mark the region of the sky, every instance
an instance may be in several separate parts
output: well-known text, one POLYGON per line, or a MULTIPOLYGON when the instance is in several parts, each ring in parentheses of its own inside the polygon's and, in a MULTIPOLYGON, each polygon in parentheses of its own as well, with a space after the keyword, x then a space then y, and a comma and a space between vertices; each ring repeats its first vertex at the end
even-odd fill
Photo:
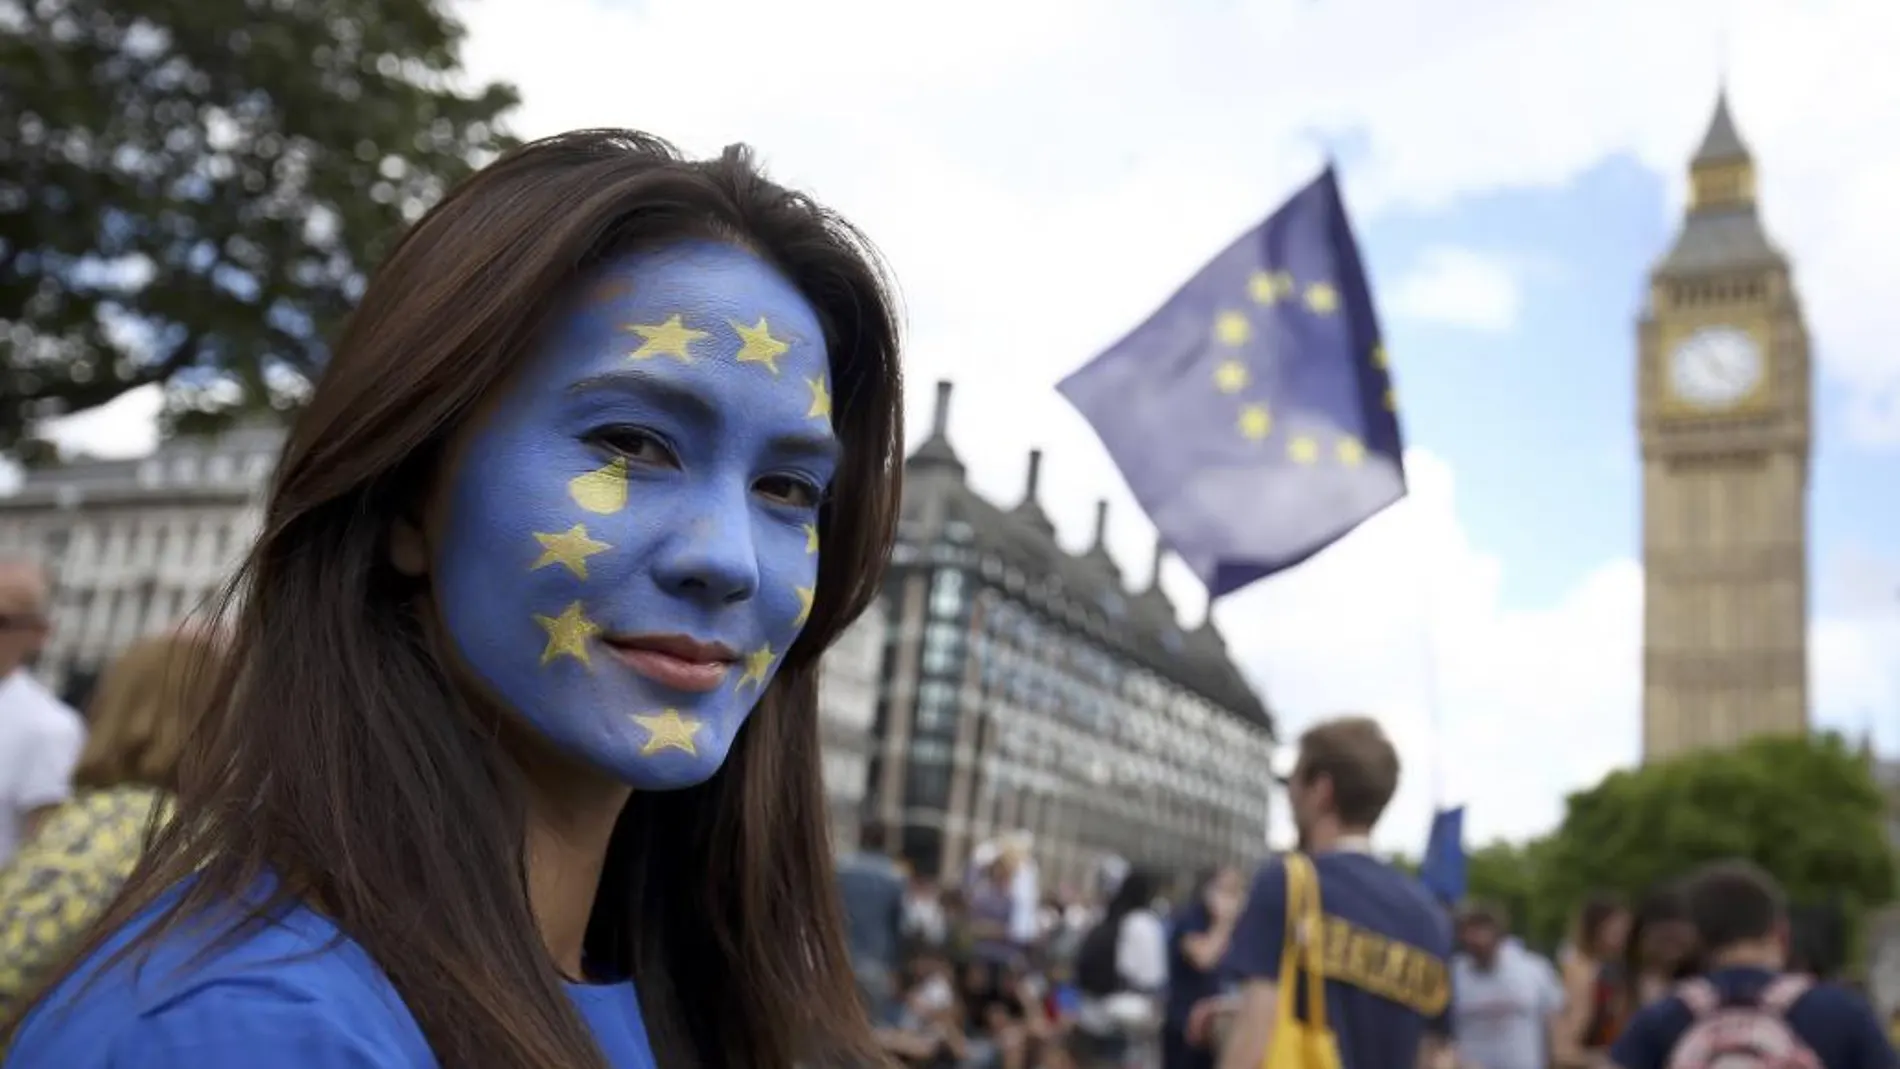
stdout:
MULTIPOLYGON (((1811 668, 1815 719, 1900 752, 1900 496, 1882 493, 1900 474, 1900 304, 1888 295, 1900 272, 1899 6, 1887 0, 1437 0, 969 0, 956 4, 894 4, 878 0, 477 0, 462 6, 471 74, 515 82, 525 99, 512 128, 527 137, 587 126, 637 126, 703 155, 740 140, 756 146, 774 178, 807 189, 864 228, 890 261, 906 305, 910 433, 923 436, 936 379, 956 382, 950 432, 978 487, 1007 504, 1020 496, 1028 450, 1045 450, 1042 501, 1072 548, 1086 544, 1097 498, 1110 500, 1110 545, 1133 582, 1144 583, 1153 533, 1094 436, 1052 386, 1144 317, 1198 267, 1334 157, 1365 250, 1402 401, 1412 495, 1303 567, 1219 603, 1214 616, 1287 732, 1341 711, 1378 715, 1401 746, 1407 775, 1378 837, 1391 848, 1418 850, 1435 802, 1465 803, 1471 839, 1539 834, 1561 820, 1563 796, 1638 758, 1642 578, 1634 407, 1634 323, 1647 269, 1668 245, 1686 197, 1686 167, 1723 83, 1758 166, 1766 226, 1794 262, 1818 365, 1811 529, 1811 668)), ((154 397, 134 396, 61 427, 63 443, 114 453, 149 448, 154 397)), ((1162 580, 1192 623, 1205 602, 1187 570, 1170 561, 1162 580)))

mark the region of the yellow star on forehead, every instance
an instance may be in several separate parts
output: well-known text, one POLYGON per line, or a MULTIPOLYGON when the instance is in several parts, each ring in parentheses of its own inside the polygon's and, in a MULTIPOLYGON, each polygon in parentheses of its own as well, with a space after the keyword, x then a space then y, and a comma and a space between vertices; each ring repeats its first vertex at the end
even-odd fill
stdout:
POLYGON ((765 685, 766 674, 770 669, 776 657, 775 653, 769 645, 765 645, 746 655, 744 672, 735 685, 735 690, 741 690, 749 683, 761 688, 765 685))
POLYGON ((1256 441, 1263 439, 1270 433, 1272 424, 1270 413, 1263 404, 1249 404, 1242 407, 1238 420, 1238 428, 1243 437, 1256 441))
POLYGON ((790 344, 771 335, 767 319, 762 315, 754 326, 748 327, 737 321, 729 321, 732 328, 741 338, 742 345, 735 358, 740 363, 761 363, 776 376, 779 372, 776 359, 790 350, 790 344))
POLYGON ((534 536, 542 548, 542 553, 530 567, 531 571, 557 564, 564 566, 576 577, 583 580, 588 579, 586 562, 589 557, 613 548, 608 544, 590 538, 584 525, 576 524, 566 532, 556 533, 535 532, 534 536))
POLYGON ((683 716, 675 709, 665 709, 656 715, 633 715, 634 722, 649 734, 640 751, 642 756, 650 756, 666 750, 678 750, 692 756, 697 756, 695 737, 703 725, 697 719, 683 716))
POLYGON ((628 497, 627 478, 628 470, 625 458, 616 457, 600 469, 572 478, 568 485, 570 497, 582 510, 601 515, 610 515, 625 507, 628 497))
POLYGON ((1371 356, 1374 368, 1385 369, 1388 365, 1388 359, 1386 351, 1382 343, 1373 348, 1371 356))
POLYGON ((1312 438, 1305 436, 1300 436, 1295 438, 1289 443, 1288 452, 1291 459, 1300 464, 1309 464, 1317 459, 1319 450, 1318 445, 1312 438))
POLYGON ((794 625, 802 627, 808 619, 815 599, 815 587, 795 587, 795 592, 801 603, 799 612, 795 618, 794 625))
POLYGON ((588 641, 601 632, 601 627, 585 616, 581 602, 575 600, 559 616, 551 617, 536 613, 533 618, 547 633, 548 641, 539 661, 544 666, 561 656, 570 656, 591 667, 588 641))
POLYGON ((1252 336, 1252 326, 1244 314, 1236 311, 1223 311, 1217 315, 1214 326, 1215 336, 1224 346, 1237 347, 1245 344, 1252 336))
POLYGON ((1217 389, 1224 394, 1237 394, 1250 383, 1250 374, 1245 364, 1238 360, 1229 359, 1217 366, 1214 373, 1214 379, 1217 389))
POLYGON ((1309 285, 1305 293, 1305 302, 1311 312, 1322 315, 1330 314, 1338 308, 1338 294, 1332 285, 1324 282, 1317 282, 1309 285))
POLYGON ((820 418, 829 419, 832 413, 832 403, 824 375, 819 375, 805 380, 812 396, 807 418, 820 418))
POLYGON ((803 524, 802 528, 806 537, 806 553, 813 554, 819 551, 819 533, 816 524, 803 524))
POLYGON ((685 327, 681 315, 675 313, 661 324, 630 324, 622 328, 643 338, 641 345, 629 355, 631 359, 642 360, 660 356, 671 356, 683 362, 691 362, 690 344, 708 336, 707 332, 685 327))
POLYGON ((1335 453, 1339 462, 1348 467, 1356 467, 1364 460, 1366 453, 1364 445, 1355 437, 1348 436, 1343 438, 1336 444, 1335 453))

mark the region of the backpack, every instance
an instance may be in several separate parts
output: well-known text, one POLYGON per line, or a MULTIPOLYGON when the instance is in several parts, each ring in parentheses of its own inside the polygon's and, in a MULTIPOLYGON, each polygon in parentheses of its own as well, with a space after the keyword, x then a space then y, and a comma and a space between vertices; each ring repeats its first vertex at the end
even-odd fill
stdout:
POLYGON ((1124 990, 1126 986, 1121 977, 1118 958, 1120 929, 1123 918, 1111 917, 1102 920, 1089 929, 1079 945, 1075 958, 1074 976, 1077 988, 1085 995, 1100 998, 1116 994, 1124 990))
POLYGON ((1706 979, 1693 979, 1681 984, 1675 993, 1693 1015, 1692 1023, 1676 1043, 1667 1062, 1668 1069, 1823 1069, 1818 1056, 1789 1026, 1785 1013, 1811 988, 1808 979, 1797 976, 1783 976, 1773 981, 1752 1003, 1725 1004, 1714 987, 1706 979))

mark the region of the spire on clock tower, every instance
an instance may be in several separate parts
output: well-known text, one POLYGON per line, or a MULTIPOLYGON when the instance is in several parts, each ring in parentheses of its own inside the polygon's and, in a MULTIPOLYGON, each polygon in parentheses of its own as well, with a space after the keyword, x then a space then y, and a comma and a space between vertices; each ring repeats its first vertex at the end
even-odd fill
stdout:
POLYGON ((1690 206, 1674 246, 1656 269, 1659 276, 1698 275, 1708 272, 1781 266, 1785 261, 1765 233, 1756 210, 1755 162, 1735 123, 1725 90, 1719 92, 1713 113, 1699 148, 1689 162, 1690 206))
POLYGON ((1691 161, 1692 205, 1697 210, 1728 208, 1753 208, 1755 197, 1753 159, 1736 129, 1724 91, 1718 93, 1715 111, 1700 147, 1691 161))

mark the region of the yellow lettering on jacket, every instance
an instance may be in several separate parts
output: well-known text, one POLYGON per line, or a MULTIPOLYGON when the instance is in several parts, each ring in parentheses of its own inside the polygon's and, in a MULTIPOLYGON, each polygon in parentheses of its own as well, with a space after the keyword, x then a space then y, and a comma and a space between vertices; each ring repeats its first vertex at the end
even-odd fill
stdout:
POLYGON ((1451 992, 1446 961, 1421 949, 1355 925, 1329 913, 1324 917, 1321 971, 1327 980, 1352 986, 1398 1003, 1430 1018, 1444 1012, 1451 992))

